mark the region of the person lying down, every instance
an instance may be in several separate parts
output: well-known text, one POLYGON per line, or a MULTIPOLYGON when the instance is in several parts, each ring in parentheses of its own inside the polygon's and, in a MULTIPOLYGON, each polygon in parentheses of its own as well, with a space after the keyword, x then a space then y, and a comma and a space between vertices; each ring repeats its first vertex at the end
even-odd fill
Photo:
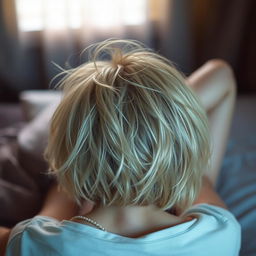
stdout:
POLYGON ((55 188, 50 191, 42 211, 35 217, 18 223, 5 237, 6 255, 38 255, 186 255, 231 256, 239 255, 241 235, 240 227, 237 221, 214 190, 214 186, 225 149, 235 95, 235 88, 232 73, 227 64, 219 60, 209 62, 186 81, 182 74, 165 58, 144 47, 139 42, 128 40, 107 40, 91 47, 91 59, 78 67, 67 71, 59 86, 63 91, 63 97, 52 118, 45 156, 49 164, 52 174, 56 177, 60 191, 55 188))

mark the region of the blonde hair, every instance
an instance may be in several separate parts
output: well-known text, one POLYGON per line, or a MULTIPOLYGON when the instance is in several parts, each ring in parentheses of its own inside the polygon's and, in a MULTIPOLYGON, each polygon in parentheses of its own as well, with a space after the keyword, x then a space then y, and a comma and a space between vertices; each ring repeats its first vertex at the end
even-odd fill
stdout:
POLYGON ((60 185, 74 198, 79 202, 83 199, 87 199, 103 206, 149 205, 153 204, 163 209, 177 208, 182 211, 191 205, 197 196, 200 188, 202 174, 207 165, 209 157, 209 135, 206 115, 192 91, 185 84, 185 80, 167 59, 145 48, 139 42, 127 40, 107 40, 91 47, 92 53, 89 61, 76 68, 66 71, 66 75, 60 85, 64 92, 63 98, 52 118, 48 144, 45 155, 60 185))

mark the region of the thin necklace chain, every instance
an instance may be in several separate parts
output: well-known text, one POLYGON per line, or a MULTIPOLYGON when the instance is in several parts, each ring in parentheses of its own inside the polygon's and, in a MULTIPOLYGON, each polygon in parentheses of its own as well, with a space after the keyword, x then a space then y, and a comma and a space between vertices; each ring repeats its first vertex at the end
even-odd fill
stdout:
POLYGON ((83 216, 75 216, 71 218, 71 220, 78 219, 83 220, 81 221, 87 222, 92 224, 96 227, 103 231, 106 231, 106 229, 99 224, 97 222, 90 218, 83 216))

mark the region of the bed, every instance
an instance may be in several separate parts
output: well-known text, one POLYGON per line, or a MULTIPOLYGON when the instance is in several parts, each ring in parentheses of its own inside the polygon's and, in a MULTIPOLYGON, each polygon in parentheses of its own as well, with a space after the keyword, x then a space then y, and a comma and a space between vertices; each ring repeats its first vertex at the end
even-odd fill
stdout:
MULTIPOLYGON (((21 96, 21 104, 0 104, 0 203, 1 207, 0 216, 0 225, 11 226, 23 219, 31 217, 39 210, 46 191, 53 180, 47 174, 47 167, 42 157, 42 152, 46 142, 45 131, 47 127, 47 123, 54 110, 56 105, 47 104, 52 101, 58 102, 61 96, 57 93, 54 95, 47 95, 48 92, 35 92, 24 92, 21 96)), ((227 150, 217 184, 217 189, 231 211, 236 216, 242 227, 242 246, 240 255, 245 256, 256 256, 256 250, 256 159, 256 96, 239 96, 236 105, 233 123, 227 150)))

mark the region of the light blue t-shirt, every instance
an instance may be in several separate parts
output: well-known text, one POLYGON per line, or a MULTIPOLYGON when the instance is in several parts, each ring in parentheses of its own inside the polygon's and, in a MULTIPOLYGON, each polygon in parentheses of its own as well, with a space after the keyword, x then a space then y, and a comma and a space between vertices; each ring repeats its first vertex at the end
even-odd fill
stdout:
POLYGON ((185 212, 187 216, 194 216, 195 218, 187 222, 175 226, 151 233, 139 238, 129 238, 112 233, 103 231, 93 227, 75 222, 65 220, 60 222, 52 218, 40 216, 21 222, 14 227, 12 231, 8 242, 6 256, 54 256, 52 255, 68 256, 72 255, 77 256, 96 256, 100 255, 113 256, 117 255, 128 256, 142 256, 146 255, 177 256, 189 255, 198 256, 235 256, 239 255, 241 239, 241 231, 240 226, 232 214, 226 210, 222 208, 205 204, 200 204, 194 206, 185 212))

